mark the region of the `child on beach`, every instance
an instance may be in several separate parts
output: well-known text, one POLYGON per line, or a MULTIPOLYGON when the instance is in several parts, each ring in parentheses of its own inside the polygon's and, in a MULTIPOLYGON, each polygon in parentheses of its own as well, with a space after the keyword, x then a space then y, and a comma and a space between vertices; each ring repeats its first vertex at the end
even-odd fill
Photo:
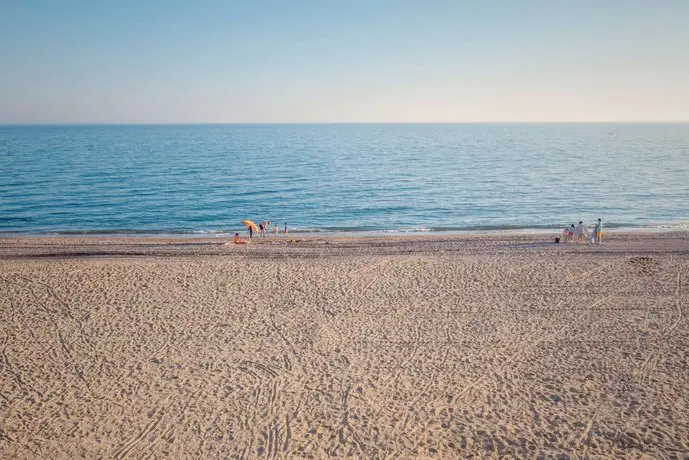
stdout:
POLYGON ((288 232, 287 223, 285 223, 284 226, 284 235, 287 236, 288 232))
POLYGON ((602 238, 602 220, 598 217, 598 221, 594 229, 594 244, 601 244, 602 238))
POLYGON ((274 234, 277 238, 279 231, 279 226, 276 224, 275 223, 274 230, 274 234))

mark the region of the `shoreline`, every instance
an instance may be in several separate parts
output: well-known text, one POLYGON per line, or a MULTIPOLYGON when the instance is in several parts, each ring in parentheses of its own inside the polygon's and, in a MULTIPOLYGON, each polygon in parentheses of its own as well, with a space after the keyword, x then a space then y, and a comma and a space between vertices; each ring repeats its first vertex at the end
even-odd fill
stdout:
MULTIPOLYGON (((301 237, 379 237, 439 235, 446 236, 481 235, 499 235, 503 234, 528 235, 556 234, 564 229, 564 225, 560 227, 493 227, 458 229, 384 230, 326 230, 290 229, 289 235, 297 235, 301 237)), ((242 235, 247 232, 245 228, 222 231, 176 231, 116 230, 104 231, 96 230, 45 232, 0 232, 0 238, 42 238, 83 237, 110 238, 114 237, 131 238, 187 238, 191 239, 231 237, 236 231, 242 235)), ((689 223, 683 223, 643 227, 617 226, 604 226, 604 233, 662 233, 689 232, 689 223)), ((266 237, 274 238, 274 234, 271 230, 266 237)), ((285 237, 281 229, 277 237, 285 237)))
POLYGON ((554 239, 559 233, 536 233, 513 232, 458 234, 439 234, 349 235, 298 234, 249 238, 241 237, 249 243, 239 245, 231 243, 231 236, 210 236, 109 235, 80 235, 0 237, 0 260, 7 259, 49 257, 53 258, 130 256, 135 257, 158 256, 229 256, 273 258, 305 255, 329 257, 367 254, 375 255, 411 254, 416 253, 467 254, 499 253, 512 249, 547 254, 629 252, 680 252, 689 251, 689 231, 639 232, 604 232, 603 245, 591 245, 583 243, 555 243, 554 239))

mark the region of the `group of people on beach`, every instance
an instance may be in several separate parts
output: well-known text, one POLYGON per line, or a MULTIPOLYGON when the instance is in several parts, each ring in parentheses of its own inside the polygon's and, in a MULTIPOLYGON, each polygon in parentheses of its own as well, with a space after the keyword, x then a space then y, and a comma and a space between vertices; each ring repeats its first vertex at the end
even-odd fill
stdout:
POLYGON ((582 243, 586 242, 592 245, 597 244, 601 244, 602 240, 602 228, 603 226, 602 221, 599 217, 597 222, 593 229, 590 232, 583 221, 579 221, 578 225, 572 224, 568 227, 563 228, 562 243, 582 243))
MULTIPOLYGON (((603 226, 601 218, 598 218, 596 225, 590 231, 581 219, 577 225, 573 224, 564 228, 561 238, 556 238, 556 242, 569 243, 587 243, 593 245, 602 243, 602 228, 603 226)), ((264 220, 258 226, 259 236, 265 237, 271 223, 270 221, 264 220)), ((233 238, 233 243, 238 244, 246 244, 248 240, 243 240, 236 231, 233 238)), ((247 226, 249 233, 249 239, 253 238, 254 228, 253 224, 247 226)), ((274 236, 277 238, 280 232, 279 226, 275 224, 273 230, 274 236)), ((287 222, 284 225, 283 235, 287 236, 288 232, 287 222)))
MULTIPOLYGON (((258 226, 259 236, 265 237, 271 223, 270 221, 264 220, 258 226)), ((240 237, 238 232, 235 232, 233 239, 233 243, 238 244, 245 244, 248 242, 240 237)), ((248 225, 247 229, 249 233, 249 239, 253 238, 254 230, 255 227, 252 225, 248 225)), ((279 235, 280 231, 279 227, 276 223, 273 228, 274 236, 276 237, 279 235)), ((288 231, 287 223, 284 224, 283 234, 287 237, 288 231)))
MULTIPOLYGON (((265 237, 271 223, 270 221, 264 220, 259 225, 259 234, 261 237, 265 237)), ((280 231, 278 224, 275 224, 273 229, 274 235, 277 237, 280 231)), ((288 230, 287 223, 284 223, 284 227, 283 234, 286 235, 288 234, 288 230)), ((252 237, 253 231, 249 226, 250 238, 252 237)))

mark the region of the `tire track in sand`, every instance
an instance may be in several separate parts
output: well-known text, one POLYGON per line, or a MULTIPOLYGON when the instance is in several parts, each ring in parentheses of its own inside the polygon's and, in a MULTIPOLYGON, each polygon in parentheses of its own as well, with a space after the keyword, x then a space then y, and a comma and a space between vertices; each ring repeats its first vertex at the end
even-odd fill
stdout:
POLYGON ((647 378, 649 373, 656 366, 650 366, 649 364, 660 359, 656 356, 659 352, 658 346, 658 342, 668 338, 677 328, 684 318, 684 315, 682 303, 682 285, 683 271, 680 269, 677 274, 675 285, 675 305, 677 312, 677 318, 665 331, 657 340, 654 347, 639 368, 634 374, 634 376, 642 379, 647 378))
POLYGON ((118 449, 113 453, 115 460, 123 460, 135 446, 142 442, 147 435, 153 431, 160 422, 164 414, 163 411, 159 411, 158 416, 146 425, 138 434, 127 441, 118 449))
MULTIPOLYGON (((560 328, 542 336, 538 339, 530 343, 523 342, 518 345, 515 352, 511 355, 503 362, 464 387, 464 389, 452 398, 448 403, 434 407, 434 415, 437 416, 444 410, 457 409, 455 406, 458 401, 472 390, 482 383, 492 374, 505 369, 509 365, 516 362, 528 353, 537 348, 541 343, 552 339, 560 334, 566 329, 572 325, 566 324, 560 328)), ((557 307, 558 309, 562 303, 562 300, 557 307)))

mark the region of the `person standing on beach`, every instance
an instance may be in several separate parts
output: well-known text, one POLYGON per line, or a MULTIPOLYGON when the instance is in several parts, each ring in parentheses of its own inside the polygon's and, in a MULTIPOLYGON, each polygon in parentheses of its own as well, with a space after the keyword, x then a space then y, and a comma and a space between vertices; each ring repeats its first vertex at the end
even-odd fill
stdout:
POLYGON ((274 230, 274 236, 277 237, 279 233, 279 226, 276 224, 275 223, 274 230))
POLYGON ((253 232, 253 226, 249 225, 251 226, 248 226, 249 234, 249 238, 252 238, 253 232))
POLYGON ((284 226, 284 235, 287 236, 288 232, 287 223, 285 223, 284 226))
POLYGON ((267 221, 265 220, 261 222, 261 236, 265 237, 268 230, 268 227, 270 223, 270 221, 267 221))
POLYGON ((598 221, 594 229, 594 233, 595 237, 594 240, 594 244, 601 244, 602 238, 602 220, 598 217, 598 221))
POLYGON ((576 228, 575 232, 576 236, 576 240, 578 243, 582 243, 586 241, 586 234, 587 232, 585 224, 580 220, 577 227, 576 228))

